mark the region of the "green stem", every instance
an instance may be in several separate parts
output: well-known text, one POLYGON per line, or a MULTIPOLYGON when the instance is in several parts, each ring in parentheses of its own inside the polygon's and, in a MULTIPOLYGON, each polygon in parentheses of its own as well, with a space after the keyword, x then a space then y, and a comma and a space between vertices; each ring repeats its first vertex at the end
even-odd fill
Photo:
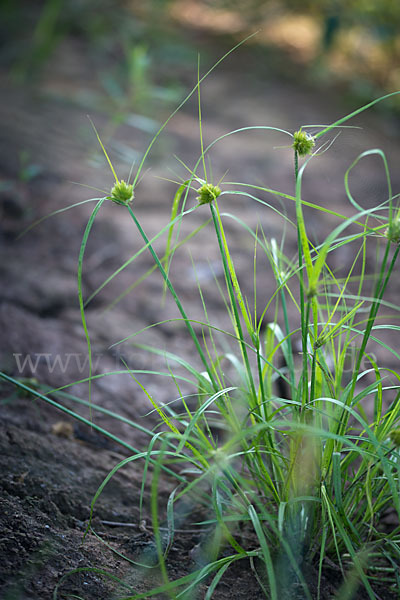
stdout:
MULTIPOLYGON (((304 285, 304 278, 303 269, 304 265, 302 252, 303 246, 301 232, 301 222, 302 216, 296 208, 297 218, 298 246, 299 279, 300 281, 300 303, 302 342, 302 348, 303 362, 301 382, 298 392, 298 399, 299 397, 303 408, 307 401, 308 373, 307 342, 308 335, 309 301, 307 304, 307 311, 306 309, 304 285)), ((301 208, 300 200, 297 198, 298 194, 298 179, 299 175, 298 158, 298 154, 296 150, 294 153, 294 166, 296 190, 296 202, 301 208)))
POLYGON ((289 322, 287 309, 285 293, 282 287, 280 292, 281 296, 281 300, 284 319, 285 333, 287 340, 286 339, 287 364, 289 371, 290 376, 291 394, 291 399, 293 399, 295 395, 294 391, 296 390, 295 374, 292 343, 291 344, 289 322))
POLYGON ((196 334, 190 321, 167 274, 147 236, 142 228, 131 207, 128 204, 127 208, 140 234, 148 248, 172 296, 179 311, 180 312, 198 353, 201 359, 212 384, 215 391, 219 391, 219 386, 215 380, 214 375, 209 365, 203 350, 197 338, 196 334))
POLYGON ((245 364, 249 388, 256 404, 250 408, 255 409, 257 406, 257 396, 252 375, 246 347, 244 340, 240 319, 234 293, 230 270, 228 265, 219 227, 219 221, 217 217, 217 210, 211 202, 210 207, 215 229, 222 261, 224 269, 228 290, 233 312, 242 354, 245 364))
POLYGON ((92 362, 92 353, 91 342, 86 320, 85 309, 85 304, 83 299, 82 282, 83 259, 89 235, 97 214, 106 199, 102 198, 97 203, 90 217, 85 229, 81 244, 78 261, 78 270, 77 274, 78 290, 78 295, 81 319, 85 335, 88 353, 89 371, 88 386, 89 384, 88 396, 90 408, 89 407, 90 415, 90 420, 92 420, 91 398, 92 386, 92 371, 93 367, 92 362))
POLYGON ((310 394, 310 403, 314 402, 315 396, 315 383, 316 373, 317 353, 317 349, 314 349, 313 355, 312 358, 311 375, 310 394))
POLYGON ((391 261, 390 265, 384 278, 389 251, 391 244, 389 240, 386 246, 379 279, 376 285, 374 296, 376 298, 371 307, 367 325, 365 330, 356 365, 354 371, 351 393, 349 397, 351 398, 354 392, 359 372, 365 349, 379 309, 380 305, 382 299, 395 264, 397 258, 400 250, 400 246, 397 247, 391 261))
MULTIPOLYGON (((352 401, 360 369, 364 354, 380 305, 382 299, 397 259, 400 249, 400 245, 397 246, 385 276, 384 275, 388 258, 391 242, 388 240, 386 247, 379 278, 376 285, 374 293, 375 300, 371 307, 368 320, 359 352, 353 375, 350 393, 348 395, 348 403, 352 401)), ((346 427, 349 417, 348 411, 344 411, 345 414, 342 414, 342 418, 339 423, 337 429, 337 433, 340 434, 344 427, 346 427)))
MULTIPOLYGON (((265 420, 268 421, 269 419, 268 413, 266 407, 265 400, 266 402, 266 396, 264 383, 262 359, 260 351, 260 342, 258 338, 257 342, 257 346, 256 350, 257 356, 257 364, 259 384, 260 403, 263 407, 263 411, 265 420)), ((268 429, 268 433, 270 436, 270 432, 268 429)))

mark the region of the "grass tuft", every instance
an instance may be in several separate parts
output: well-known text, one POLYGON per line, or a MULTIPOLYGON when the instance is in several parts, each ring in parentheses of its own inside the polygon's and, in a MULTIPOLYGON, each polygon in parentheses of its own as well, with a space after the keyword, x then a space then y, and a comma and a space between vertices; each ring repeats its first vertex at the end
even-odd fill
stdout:
MULTIPOLYGON (((139 509, 143 510, 143 489, 148 486, 160 585, 144 593, 134 593, 124 598, 134 600, 166 593, 172 598, 195 598, 200 585, 207 584, 205 599, 209 600, 228 569, 241 559, 250 564, 261 593, 268 599, 289 598, 299 589, 307 599, 323 597, 322 582, 326 566, 334 562, 344 578, 338 597, 351 598, 360 585, 368 598, 376 598, 381 573, 388 588, 399 593, 400 521, 400 388, 399 353, 379 336, 388 330, 396 340, 398 328, 393 322, 398 315, 379 314, 382 306, 400 309, 383 298, 396 271, 400 236, 398 197, 393 195, 386 157, 380 149, 365 150, 346 171, 343 188, 354 214, 346 216, 303 199, 302 184, 304 174, 317 153, 313 153, 315 142, 387 96, 375 100, 319 130, 314 138, 300 128, 293 136, 294 190, 293 196, 260 186, 229 182, 216 186, 207 181, 206 159, 211 148, 221 139, 247 131, 290 133, 276 127, 249 127, 232 131, 204 146, 199 87, 204 78, 198 73, 196 89, 199 96, 200 154, 188 180, 179 185, 172 206, 171 221, 150 241, 131 202, 138 175, 153 144, 168 121, 160 129, 145 154, 132 185, 119 180, 96 131, 115 181, 111 196, 98 199, 82 240, 78 268, 79 305, 90 357, 91 348, 82 289, 82 272, 85 248, 94 221, 105 199, 119 203, 144 246, 101 285, 96 294, 141 253, 148 250, 155 266, 151 271, 158 270, 165 290, 171 293, 192 346, 192 356, 181 356, 157 347, 140 346, 143 352, 165 358, 167 371, 146 371, 147 377, 166 377, 178 392, 178 400, 165 406, 140 380, 141 371, 127 368, 133 383, 156 413, 162 425, 156 434, 141 427, 149 436, 148 448, 141 451, 112 436, 133 453, 109 472, 93 498, 88 533, 97 500, 115 473, 130 463, 142 460, 145 468, 139 509), (171 260, 181 247, 203 229, 208 229, 218 250, 223 280, 214 279, 231 326, 223 330, 207 307, 207 292, 197 282, 205 320, 192 319, 170 276, 171 260), (208 533, 190 573, 174 582, 167 563, 182 505, 196 507, 195 516, 185 516, 185 527, 193 520, 208 533), (380 157, 387 183, 387 199, 380 205, 365 210, 351 194, 349 176, 355 177, 357 164, 370 154, 380 157), (282 240, 269 239, 260 226, 255 231, 238 216, 222 211, 227 195, 258 203, 282 216, 284 227, 282 240), (228 220, 250 239, 255 253, 248 258, 255 289, 245 289, 231 245, 228 220), (311 237, 303 208, 328 213, 337 224, 322 242, 311 237), (181 222, 199 209, 204 223, 183 240, 179 239, 181 222), (291 229, 298 241, 296 259, 285 254, 285 228, 291 229), (338 273, 331 267, 335 254, 347 247, 351 260, 338 273), (164 476, 174 483, 166 507, 160 506, 159 489, 164 476), (276 203, 295 203, 295 223, 276 207, 276 203), (167 236, 165 253, 160 259, 153 244, 165 232, 167 236), (313 595, 307 584, 310 570, 317 572, 317 593, 313 595), (258 282, 270 280, 269 296, 260 298, 258 282), (379 347, 382 355, 396 361, 396 366, 378 362, 374 350, 379 347), (396 524, 389 528, 383 520, 390 513, 396 524), (193 199, 195 205, 189 211, 185 205, 193 199), (165 516, 167 536, 160 524, 165 516), (199 504, 203 522, 198 524, 199 504)), ((14 380, 15 385, 83 420, 78 414, 62 407, 65 390, 49 390, 40 392, 14 380)), ((89 385, 94 385, 98 377, 90 372, 89 385)), ((135 344, 134 334, 122 340, 135 344)), ((92 404, 89 390, 89 403, 93 410, 104 410, 92 404)))

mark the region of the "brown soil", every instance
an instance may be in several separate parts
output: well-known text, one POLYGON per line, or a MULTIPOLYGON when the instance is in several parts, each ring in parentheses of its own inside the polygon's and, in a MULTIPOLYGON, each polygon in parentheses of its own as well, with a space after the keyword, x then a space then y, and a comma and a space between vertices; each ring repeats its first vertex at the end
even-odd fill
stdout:
MULTIPOLYGON (((84 205, 46 221, 20 238, 16 237, 28 224, 55 210, 90 197, 90 190, 71 185, 70 180, 108 190, 113 182, 104 161, 92 162, 96 142, 85 117, 87 110, 74 100, 78 87, 97 92, 80 42, 68 39, 47 68, 40 90, 13 86, 2 72, 3 91, 0 102, 1 248, 0 346, 2 370, 12 375, 35 379, 54 388, 85 378, 77 358, 87 354, 78 305, 76 273, 80 241, 92 206, 84 205), (20 181, 19 151, 29 150, 30 160, 41 167, 41 174, 28 182, 20 181), (28 354, 41 357, 35 369, 18 369, 16 354, 22 359, 28 354), (71 357, 67 368, 50 368, 45 355, 71 357)), ((136 569, 90 534, 82 541, 94 493, 111 468, 127 455, 127 450, 40 400, 17 394, 7 383, 1 383, 0 474, 0 596, 9 599, 51 599, 58 584, 58 598, 104 599, 125 597, 150 588, 159 582, 158 569, 136 569), (99 569, 121 578, 128 587, 122 590, 99 569)), ((301 124, 329 122, 350 110, 334 94, 307 90, 293 83, 278 81, 265 65, 258 64, 249 50, 242 49, 203 84, 204 135, 207 142, 229 130, 249 125, 272 125, 293 130, 301 124)), ((110 349, 110 345, 147 325, 177 316, 171 300, 162 305, 159 278, 151 276, 111 312, 101 312, 153 264, 144 253, 89 305, 87 316, 99 374, 119 367, 121 353, 136 368, 166 369, 163 358, 149 357, 127 345, 110 349)), ((149 516, 148 490, 144 499, 144 521, 138 511, 142 476, 141 465, 133 463, 116 473, 96 503, 94 529, 112 548, 134 560, 153 553, 154 545, 149 516)), ((191 102, 174 118, 149 161, 152 168, 136 190, 135 209, 148 236, 167 224, 175 186, 155 176, 170 177, 168 167, 184 172, 172 156, 176 154, 191 165, 199 155, 198 128, 195 102, 191 102)), ((387 152, 391 165, 397 165, 400 157, 392 132, 392 123, 369 114, 357 120, 365 129, 345 131, 331 151, 315 161, 304 184, 306 199, 350 212, 343 191, 343 172, 361 150, 379 146, 387 152)), ((264 182, 269 187, 292 193, 293 181, 290 149, 272 149, 288 142, 283 136, 245 133, 217 145, 211 155, 216 180, 229 168, 228 181, 264 182)), ((124 211, 114 205, 102 208, 87 247, 83 281, 86 297, 142 245, 124 211)), ((152 429, 158 420, 128 376, 111 376, 100 379, 93 387, 92 402, 152 429)), ((171 579, 190 573, 196 564, 196 551, 205 534, 195 523, 203 516, 198 507, 184 516, 167 561, 171 579)), ((213 282, 212 267, 216 269, 217 247, 209 231, 190 244, 209 309, 220 327, 230 326, 213 282)), ((239 561, 226 573, 212 597, 216 600, 265 598, 248 561, 239 561)), ((191 317, 201 317, 202 309, 188 252, 179 252, 173 264, 172 278, 191 317)), ((244 199, 229 199, 229 209, 253 227, 260 221, 268 238, 282 236, 281 220, 275 214, 244 199)), ((180 322, 171 321, 151 330, 141 339, 196 361, 180 322)), ((252 287, 252 247, 234 222, 227 225, 239 278, 250 296, 252 287)), ((385 181, 379 164, 362 166, 362 176, 354 182, 354 192, 366 206, 384 197, 385 181)), ((96 411, 93 422, 137 448, 145 448, 149 436, 96 411)), ((142 152, 149 135, 127 124, 114 132, 113 139, 142 152)), ((168 402, 177 395, 173 387, 144 375, 143 381, 160 402, 168 402)), ((331 598, 341 581, 335 567, 327 565, 321 600, 331 598)), ((306 224, 320 238, 332 227, 330 219, 310 213, 306 224)), ((89 110, 100 132, 107 128, 108 118, 104 112, 89 110)), ((64 405, 90 419, 89 410, 65 398, 64 405)), ((171 485, 167 478, 160 488, 160 506, 165 505, 171 485)), ((184 233, 199 224, 204 216, 199 212, 184 224, 184 233)), ((129 159, 121 162, 113 149, 118 174, 129 172, 129 159)), ((87 399, 87 384, 80 383, 68 391, 87 399)), ((317 574, 311 569, 307 576, 312 592, 316 589, 317 574)), ((294 253, 295 237, 289 234, 286 253, 294 253)), ((399 597, 377 589, 377 599, 399 597)), ((198 591, 197 598, 204 598, 207 580, 198 591)), ((387 298, 394 297, 398 283, 394 281, 387 298)), ((290 590, 291 598, 303 598, 301 591, 290 590)), ((400 171, 392 170, 395 191, 400 171)), ((394 357, 383 357, 388 366, 394 366, 394 357)), ((262 293, 270 291, 267 275, 262 293)))

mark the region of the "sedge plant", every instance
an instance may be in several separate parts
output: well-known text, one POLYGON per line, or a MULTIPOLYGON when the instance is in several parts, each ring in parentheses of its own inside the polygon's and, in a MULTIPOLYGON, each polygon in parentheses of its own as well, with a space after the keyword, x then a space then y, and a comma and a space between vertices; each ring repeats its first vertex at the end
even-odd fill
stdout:
MULTIPOLYGON (((386 156, 379 148, 365 151, 349 166, 342 185, 354 211, 350 217, 302 198, 302 181, 309 164, 320 152, 329 152, 332 134, 358 114, 393 94, 378 99, 327 126, 314 126, 312 136, 304 125, 293 133, 274 127, 248 127, 228 132, 205 147, 203 142, 200 91, 202 79, 198 76, 199 115, 201 152, 186 181, 179 182, 170 220, 152 240, 147 236, 135 207, 136 184, 150 145, 132 183, 119 179, 96 130, 97 136, 115 180, 110 193, 97 200, 83 237, 78 266, 79 299, 83 326, 91 356, 90 334, 85 317, 86 304, 142 252, 150 252, 155 266, 139 279, 158 269, 165 292, 171 295, 193 347, 193 360, 161 348, 135 344, 135 332, 116 343, 133 343, 149 354, 165 358, 166 372, 146 370, 146 376, 167 377, 178 392, 176 402, 164 405, 142 383, 142 372, 123 365, 121 372, 127 373, 159 417, 161 426, 155 433, 99 407, 90 400, 79 400, 62 388, 31 393, 81 417, 62 405, 66 398, 125 421, 149 435, 148 449, 140 450, 113 436, 132 453, 116 465, 100 485, 92 501, 88 530, 93 533, 92 520, 98 498, 116 471, 135 461, 143 463, 142 511, 145 486, 150 489, 150 510, 154 535, 154 556, 149 562, 146 557, 130 566, 145 577, 147 569, 159 569, 159 585, 142 593, 131 586, 120 598, 136 600, 162 595, 181 599, 198 598, 200 586, 206 584, 205 600, 210 600, 227 570, 246 560, 265 598, 277 600, 298 592, 302 598, 323 598, 322 583, 326 566, 335 562, 344 582, 338 596, 349 598, 362 585, 366 598, 377 598, 377 585, 384 583, 394 593, 399 592, 400 532, 400 370, 378 363, 371 348, 377 347, 399 361, 399 351, 381 338, 380 333, 390 331, 394 340, 400 328, 379 318, 382 305, 397 317, 399 307, 384 301, 389 281, 396 276, 400 246, 400 214, 397 195, 393 194, 386 156), (210 149, 225 138, 255 129, 268 135, 271 130, 289 138, 294 158, 293 194, 238 182, 212 182, 207 162, 210 149), (178 293, 171 274, 175 255, 190 239, 206 228, 214 236, 221 263, 222 281, 215 279, 232 327, 225 331, 213 320, 201 284, 197 283, 205 320, 193 320, 178 293), (82 272, 87 239, 102 204, 110 201, 127 215, 144 246, 118 269, 86 301, 82 295, 82 272), (280 243, 226 210, 230 196, 262 205, 264 210, 278 212, 297 237, 297 258, 285 256, 284 236, 280 243), (381 161, 387 184, 387 198, 380 204, 366 210, 352 194, 350 182, 358 163, 371 154, 381 161), (178 527, 206 531, 192 569, 177 581, 170 578, 167 558, 178 527), (249 268, 254 269, 254 290, 243 289, 231 249, 228 222, 232 222, 253 241, 254 255, 249 257, 249 268), (311 237, 304 214, 305 208, 329 215, 337 223, 322 242, 311 237), (331 266, 334 253, 350 247, 352 259, 344 273, 337 274, 331 266), (203 223, 182 239, 181 225, 195 212, 201 211, 203 223), (167 477, 171 490, 166 508, 159 505, 159 485, 167 477), (267 298, 257 295, 257 284, 267 275, 274 280, 267 298), (276 207, 275 199, 295 207, 295 222, 276 207), (381 520, 390 510, 396 523, 389 531, 381 520), (165 234, 165 253, 160 257, 153 246, 165 234), (367 260, 374 246, 380 247, 373 270, 367 260), (196 508, 192 517, 186 513, 191 504, 196 508), (267 267, 260 271, 259 257, 267 267)), ((88 375, 89 387, 105 375, 88 375)))

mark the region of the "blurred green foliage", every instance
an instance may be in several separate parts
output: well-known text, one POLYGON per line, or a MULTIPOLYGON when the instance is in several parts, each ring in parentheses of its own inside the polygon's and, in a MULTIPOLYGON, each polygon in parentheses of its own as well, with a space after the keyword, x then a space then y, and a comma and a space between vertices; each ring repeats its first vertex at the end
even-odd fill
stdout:
MULTIPOLYGON (((37 84, 40 80, 44 70, 59 52, 68 51, 68 46, 63 46, 64 41, 76 41, 92 67, 94 78, 98 80, 103 91, 100 97, 94 100, 97 107, 111 113, 116 120, 122 120, 123 116, 133 110, 145 114, 151 114, 158 105, 177 101, 183 93, 182 86, 173 75, 173 65, 174 55, 179 56, 179 60, 190 60, 193 65, 196 61, 196 53, 180 48, 181 42, 166 28, 162 18, 164 3, 157 0, 149 0, 145 8, 152 18, 139 16, 130 10, 124 0, 1 0, 0 5, 0 65, 6 68, 12 81, 21 84, 37 84), (164 73, 160 65, 168 65, 164 73)), ((93 94, 76 93, 74 100, 93 101, 93 94)), ((53 61, 52 68, 57 68, 53 61)))
POLYGON ((1 61, 10 67, 13 77, 22 81, 34 78, 64 38, 70 36, 87 41, 89 53, 102 53, 115 49, 116 41, 134 40, 140 33, 140 24, 133 18, 127 24, 126 16, 118 1, 104 0, 46 0, 40 1, 30 0, 4 0, 0 5, 0 26, 2 45, 1 61), (118 30, 118 37, 114 34, 118 30))
MULTIPOLYGON (((179 82, 184 64, 195 65, 197 52, 186 25, 179 31, 173 24, 170 8, 174 7, 174 18, 177 14, 176 8, 185 4, 176 0, 7 0, 0 0, 0 66, 7 66, 13 80, 21 83, 34 82, 66 37, 82 41, 104 92, 106 111, 122 114, 133 109, 147 115, 157 110, 157 103, 175 102, 182 92, 179 82), (178 65, 180 74, 174 80, 174 65, 178 65)), ((319 33, 316 45, 303 61, 316 81, 327 81, 334 72, 334 81, 345 81, 353 91, 369 98, 377 93, 400 88, 400 0, 192 0, 211 14, 218 9, 237 12, 243 23, 243 36, 253 27, 262 27, 278 17, 284 20, 301 15, 312 19, 319 33)))
POLYGON ((395 33, 400 21, 400 2, 396 0, 202 0, 203 4, 209 7, 239 11, 247 16, 249 20, 255 21, 270 11, 287 10, 310 14, 323 18, 328 15, 334 15, 339 16, 343 23, 362 23, 371 27, 386 26, 395 33))
MULTIPOLYGON (((366 100, 379 94, 400 89, 400 0, 192 0, 204 7, 209 13, 209 18, 212 19, 212 11, 230 11, 236 13, 249 28, 259 29, 264 43, 278 49, 295 63, 301 63, 307 67, 312 79, 316 84, 331 83, 343 83, 351 94, 366 100), (296 31, 296 19, 300 23, 296 31)), ((393 100, 390 105, 399 108, 399 100, 393 100)), ((175 0, 165 0, 165 4, 173 4, 175 0)))

